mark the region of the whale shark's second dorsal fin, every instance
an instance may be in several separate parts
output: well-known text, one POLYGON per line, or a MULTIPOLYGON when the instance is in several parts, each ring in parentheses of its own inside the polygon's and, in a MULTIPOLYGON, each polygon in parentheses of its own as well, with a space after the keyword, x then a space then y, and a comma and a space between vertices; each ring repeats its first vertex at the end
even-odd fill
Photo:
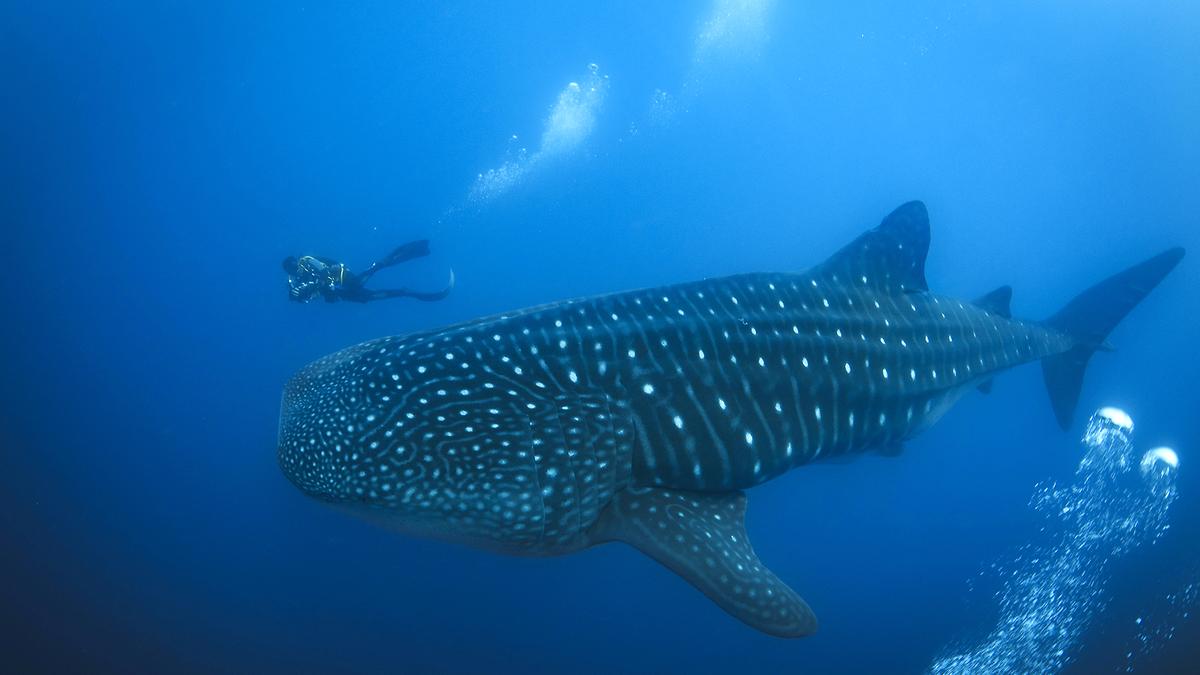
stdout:
POLYGON ((1012 290, 1011 286, 1006 285, 997 288, 974 301, 974 304, 979 307, 987 311, 1005 318, 1012 318, 1011 307, 1012 290))
POLYGON ((718 494, 675 491, 658 488, 631 488, 616 494, 595 526, 592 537, 596 542, 614 540, 626 542, 664 565, 696 587, 729 613, 758 630, 781 637, 802 637, 816 630, 815 616, 805 601, 760 562, 747 537, 744 525, 746 497, 740 492, 718 494))
POLYGON ((841 283, 865 286, 889 293, 906 293, 928 291, 924 268, 930 239, 927 209, 922 202, 914 201, 900 206, 885 218, 879 226, 861 235, 816 268, 815 272, 818 276, 841 283))

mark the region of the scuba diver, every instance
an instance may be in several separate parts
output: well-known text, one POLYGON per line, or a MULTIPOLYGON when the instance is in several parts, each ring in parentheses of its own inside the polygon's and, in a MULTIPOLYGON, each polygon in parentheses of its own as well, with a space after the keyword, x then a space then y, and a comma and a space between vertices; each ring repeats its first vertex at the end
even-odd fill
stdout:
POLYGON ((368 289, 364 285, 378 270, 430 254, 428 240, 418 240, 400 246, 360 274, 355 274, 343 263, 327 258, 317 256, 287 257, 282 264, 284 271, 288 273, 289 300, 306 303, 321 295, 327 303, 341 300, 363 303, 387 298, 410 297, 423 301, 436 301, 445 298, 454 287, 454 275, 451 269, 449 283, 444 289, 432 292, 423 292, 406 289, 368 289))

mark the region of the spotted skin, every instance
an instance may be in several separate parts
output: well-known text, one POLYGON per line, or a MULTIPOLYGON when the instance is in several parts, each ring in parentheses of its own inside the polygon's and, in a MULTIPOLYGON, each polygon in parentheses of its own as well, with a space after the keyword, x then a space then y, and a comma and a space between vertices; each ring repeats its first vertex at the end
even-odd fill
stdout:
POLYGON ((993 295, 981 306, 929 293, 922 273, 929 235, 924 206, 910 202, 824 263, 800 274, 751 274, 562 302, 422 333, 374 340, 320 359, 299 372, 285 388, 280 422, 279 461, 286 476, 308 494, 379 519, 398 529, 516 554, 546 555, 570 552, 606 540, 625 540, 669 566, 745 622, 774 635, 804 635, 816 628, 812 613, 799 597, 758 562, 744 536, 741 491, 804 464, 880 448, 891 449, 935 422, 961 395, 1008 368, 1069 350, 1076 344, 1067 334, 1038 323, 1013 320, 993 295), (697 563, 691 535, 710 538, 720 531, 709 568, 697 563), (695 506, 670 508, 680 498, 695 506))

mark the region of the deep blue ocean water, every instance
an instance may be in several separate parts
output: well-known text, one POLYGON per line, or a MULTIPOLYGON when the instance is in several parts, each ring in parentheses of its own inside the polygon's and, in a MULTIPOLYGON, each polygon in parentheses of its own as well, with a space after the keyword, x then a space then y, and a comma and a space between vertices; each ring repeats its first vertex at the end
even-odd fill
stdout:
POLYGON ((920 673, 955 644, 969 646, 995 624, 1004 561, 1046 532, 1029 502, 1039 481, 1072 481, 1087 413, 1114 404, 1133 415, 1137 447, 1174 446, 1181 459, 1170 531, 1106 564, 1105 602, 1071 650, 1066 672, 1200 672, 1200 624, 1178 595, 1200 579, 1199 267, 1193 253, 1111 336, 1117 351, 1093 359, 1072 431, 1057 428, 1036 365, 1001 376, 991 396, 972 394, 898 457, 803 467, 750 492, 749 528, 761 557, 811 603, 822 623, 817 635, 793 642, 756 634, 634 549, 615 544, 560 558, 512 558, 389 533, 307 499, 282 476, 275 457, 280 389, 305 362, 366 339, 424 329, 553 300, 750 271, 797 271, 819 262, 905 200, 924 199, 931 213, 930 288, 967 299, 1011 283, 1016 316, 1044 318, 1089 284, 1174 244, 1200 250, 1200 7, 1186 2, 830 3, 707 0, 693 3, 6 3, 0 11, 0 218, 6 298, 0 429, 0 669, 10 672, 231 672, 920 673), (279 262, 285 255, 326 254, 361 269, 400 242, 430 237, 433 256, 377 276, 377 285, 439 286, 452 265, 458 286, 444 303, 289 304, 279 262), (1175 631, 1140 643, 1138 618, 1175 631))

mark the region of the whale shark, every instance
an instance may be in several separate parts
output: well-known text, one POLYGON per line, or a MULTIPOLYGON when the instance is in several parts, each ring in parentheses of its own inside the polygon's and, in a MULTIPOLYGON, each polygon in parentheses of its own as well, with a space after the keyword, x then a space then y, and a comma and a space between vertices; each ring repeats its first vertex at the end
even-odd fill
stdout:
POLYGON ((372 340, 321 358, 297 372, 283 389, 277 456, 284 475, 306 494, 401 532, 447 540, 503 553, 534 556, 566 554, 607 542, 626 542, 678 574, 739 620, 772 636, 801 637, 817 629, 817 617, 805 601, 760 561, 744 530, 745 491, 797 467, 871 451, 897 455, 903 443, 936 422, 964 393, 988 389, 995 374, 1024 363, 1040 360, 1054 415, 1065 429, 1071 424, 1086 366, 1094 352, 1110 350, 1107 334, 1184 256, 1182 248, 1170 249, 1091 287, 1046 321, 1015 320, 1009 310, 1011 290, 1007 285, 970 302, 932 293, 924 279, 930 222, 922 202, 909 202, 819 265, 801 273, 754 273, 558 302, 433 330, 372 340))

